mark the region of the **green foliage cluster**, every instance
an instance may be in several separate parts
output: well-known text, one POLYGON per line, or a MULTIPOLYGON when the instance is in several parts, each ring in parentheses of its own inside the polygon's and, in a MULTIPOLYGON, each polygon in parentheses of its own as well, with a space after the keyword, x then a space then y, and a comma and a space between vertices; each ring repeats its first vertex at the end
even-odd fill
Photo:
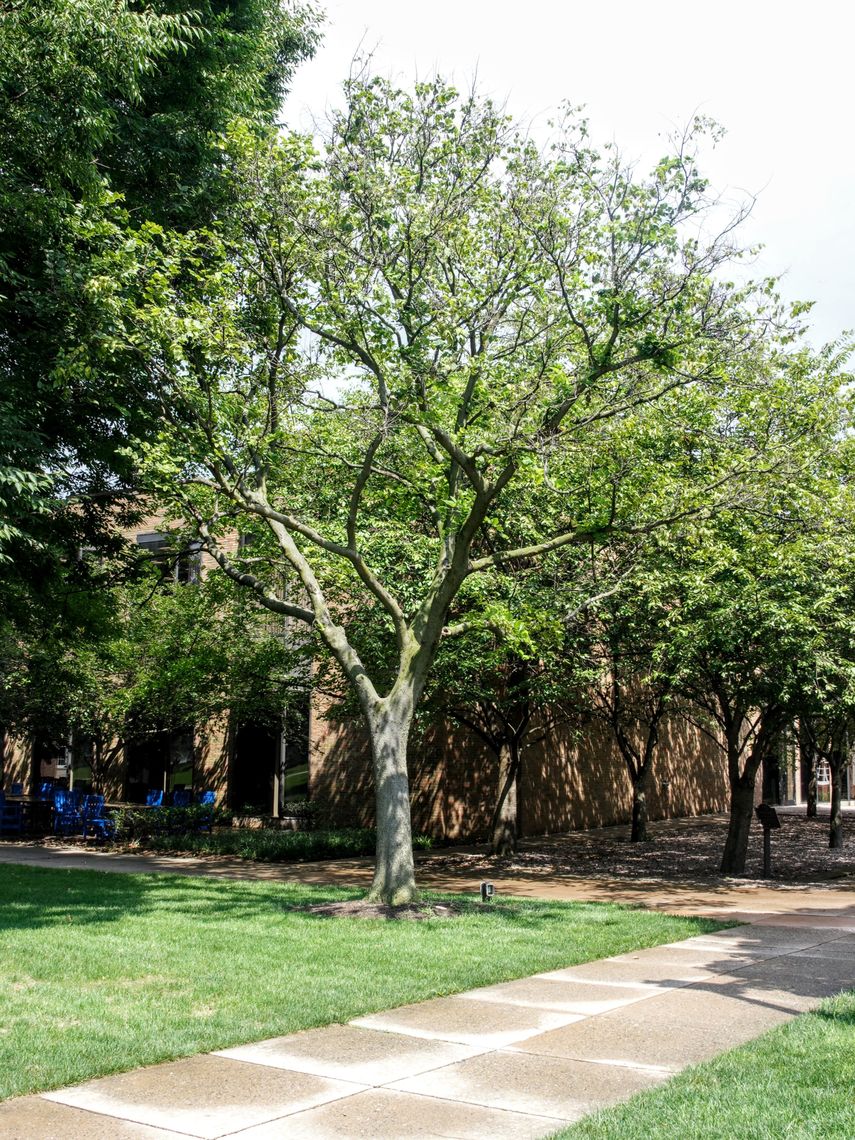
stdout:
MULTIPOLYGON (((144 823, 138 838, 148 850, 236 856, 255 861, 280 863, 312 861, 373 855, 376 845, 376 832, 372 829, 351 829, 299 831, 239 828, 209 833, 178 831, 162 834, 152 830, 146 835, 147 827, 144 823)), ((420 850, 430 850, 431 840, 429 836, 414 836, 413 847, 420 850)), ((185 809, 165 809, 170 812, 185 809)))
POLYGON ((46 625, 27 638, 10 639, 4 647, 0 675, 0 709, 6 728, 22 735, 40 735, 59 742, 73 738, 80 753, 76 762, 90 765, 96 786, 100 786, 114 760, 130 739, 139 742, 162 733, 197 726, 199 731, 225 713, 249 720, 277 722, 290 700, 304 701, 308 666, 305 643, 295 642, 257 610, 242 593, 215 578, 190 585, 162 581, 157 570, 143 565, 135 578, 98 590, 81 590, 75 600, 78 614, 70 636, 68 619, 56 629, 46 625))
POLYGON ((239 118, 256 132, 272 126, 292 68, 314 48, 316 19, 310 9, 273 0, 158 0, 142 5, 129 0, 9 0, 0 13, 0 217, 0 515, 0 560, 5 562, 3 587, 33 596, 42 609, 49 603, 52 577, 67 572, 76 546, 109 544, 112 528, 134 494, 136 479, 125 447, 151 427, 152 393, 132 357, 102 354, 96 363, 88 346, 111 340, 115 307, 89 282, 104 250, 124 243, 145 222, 178 228, 210 221, 228 203, 221 141, 230 123, 239 118))
POLYGON ((192 834, 203 828, 209 829, 213 825, 230 824, 231 813, 222 809, 202 804, 191 804, 186 806, 162 806, 148 809, 131 807, 119 808, 109 812, 115 824, 114 841, 142 843, 156 836, 192 834))

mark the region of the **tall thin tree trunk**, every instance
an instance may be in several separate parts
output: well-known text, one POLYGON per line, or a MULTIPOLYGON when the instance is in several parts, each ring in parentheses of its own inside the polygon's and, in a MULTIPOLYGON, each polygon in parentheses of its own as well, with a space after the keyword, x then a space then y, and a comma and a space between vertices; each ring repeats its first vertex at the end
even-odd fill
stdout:
POLYGON ((818 798, 816 757, 815 753, 811 753, 806 806, 806 818, 816 818, 818 814, 818 798))
POLYGON ((95 736, 92 748, 92 761, 91 765, 92 787, 92 791, 96 793, 103 793, 103 772, 104 768, 103 743, 100 732, 95 736))
POLYGON ((799 742, 802 772, 802 785, 805 792, 806 818, 817 818, 817 787, 816 750, 811 742, 809 734, 803 722, 801 722, 799 732, 799 742), (807 779, 803 779, 806 773, 807 779))
POLYGON ((491 825, 491 854, 496 855, 511 855, 517 850, 518 829, 518 781, 520 756, 519 742, 516 738, 502 739, 499 748, 499 794, 491 825))
POLYGON ((744 874, 754 803, 754 787, 756 770, 739 777, 731 786, 729 826, 720 868, 721 874, 738 876, 744 874))
POLYGON ((412 701, 389 698, 379 701, 367 716, 372 750, 375 785, 377 843, 374 876, 368 900, 393 905, 408 903, 417 899, 412 843, 410 794, 407 767, 407 742, 412 719, 412 701))
POLYGON ((831 756, 829 765, 831 784, 829 839, 829 849, 840 849, 844 846, 841 782, 841 772, 844 761, 844 753, 836 752, 831 756))
POLYGON ((641 769, 633 780, 633 790, 630 842, 645 842, 648 837, 648 813, 647 792, 649 784, 651 768, 641 769))

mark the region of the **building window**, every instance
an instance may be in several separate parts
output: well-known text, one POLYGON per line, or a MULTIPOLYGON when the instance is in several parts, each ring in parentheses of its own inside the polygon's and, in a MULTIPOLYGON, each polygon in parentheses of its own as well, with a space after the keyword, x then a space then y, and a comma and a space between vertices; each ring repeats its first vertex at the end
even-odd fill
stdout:
POLYGON ((147 561, 157 568, 162 579, 166 581, 170 580, 185 584, 195 583, 199 580, 201 564, 201 544, 196 540, 179 547, 170 536, 157 533, 147 533, 136 536, 136 544, 145 555, 147 561))

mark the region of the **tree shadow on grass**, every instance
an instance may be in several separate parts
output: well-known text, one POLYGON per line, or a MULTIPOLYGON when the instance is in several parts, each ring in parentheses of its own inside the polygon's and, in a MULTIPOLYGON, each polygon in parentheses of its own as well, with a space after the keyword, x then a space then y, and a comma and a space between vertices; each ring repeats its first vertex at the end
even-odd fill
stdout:
POLYGON ((0 876, 0 933, 17 929, 33 929, 73 923, 79 925, 111 923, 127 916, 158 912, 184 913, 195 922, 250 919, 282 912, 284 906, 306 901, 309 895, 314 902, 334 901, 353 896, 358 892, 332 887, 325 890, 310 890, 295 884, 259 884, 162 874, 117 874, 110 872, 39 868, 5 865, 0 876))
MULTIPOLYGON (((41 868, 6 864, 0 875, 0 932, 70 924, 83 925, 109 924, 129 915, 164 914, 184 915, 197 926, 280 916, 296 922, 330 922, 330 917, 309 908, 363 899, 364 889, 332 886, 319 887, 296 883, 251 882, 165 874, 122 874, 86 870, 41 868)), ((425 905, 440 912, 429 915, 430 924, 471 919, 490 926, 525 930, 535 934, 575 918, 584 926, 606 926, 623 924, 632 906, 516 900, 484 904, 476 897, 426 892, 425 905)), ((698 933, 720 928, 720 924, 706 920, 693 920, 691 930, 698 933)), ((336 916, 339 922, 353 920, 336 916)))

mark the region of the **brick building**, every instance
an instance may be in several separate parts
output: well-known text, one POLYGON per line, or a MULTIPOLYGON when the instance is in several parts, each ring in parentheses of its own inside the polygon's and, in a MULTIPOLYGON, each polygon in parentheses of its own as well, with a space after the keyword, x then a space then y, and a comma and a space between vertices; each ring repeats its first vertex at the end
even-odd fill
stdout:
MULTIPOLYGON (((336 823, 369 825, 373 817, 372 773, 367 740, 358 723, 342 721, 316 692, 300 707, 291 707, 280 725, 236 721, 233 717, 127 742, 102 783, 107 800, 141 802, 149 789, 215 789, 219 800, 236 811, 275 816, 287 813, 290 801, 308 799, 321 803, 336 823)), ((593 724, 582 741, 576 734, 556 732, 524 752, 519 788, 519 815, 523 834, 536 834, 603 826, 629 819, 632 794, 619 753, 605 729, 593 724)), ((411 784, 414 830, 458 840, 486 834, 498 783, 496 758, 475 735, 445 723, 421 733, 411 750, 411 784)), ((651 818, 692 815, 723 809, 727 802, 727 784, 721 752, 689 722, 674 720, 664 728, 648 804, 651 818)), ((46 779, 87 788, 92 772, 73 742, 5 740, 2 784, 22 783, 29 791, 46 779)), ((205 570, 205 559, 192 546, 175 557, 159 515, 145 520, 127 537, 156 560, 163 556, 165 573, 190 584, 205 570)), ((790 776, 794 797, 799 797, 799 778, 790 776)))

